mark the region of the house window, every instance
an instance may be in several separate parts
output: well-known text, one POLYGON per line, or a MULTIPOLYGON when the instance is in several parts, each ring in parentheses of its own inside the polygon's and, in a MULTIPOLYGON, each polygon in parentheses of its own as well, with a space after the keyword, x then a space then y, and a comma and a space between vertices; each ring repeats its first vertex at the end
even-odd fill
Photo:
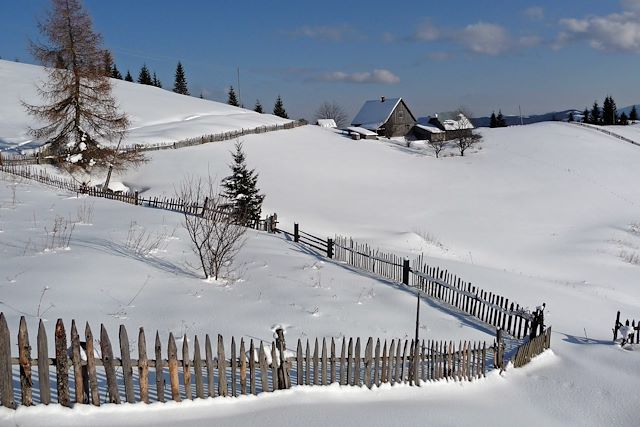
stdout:
POLYGON ((402 120, 404 115, 403 116, 403 112, 400 108, 398 111, 397 109, 397 118, 400 120, 402 120))

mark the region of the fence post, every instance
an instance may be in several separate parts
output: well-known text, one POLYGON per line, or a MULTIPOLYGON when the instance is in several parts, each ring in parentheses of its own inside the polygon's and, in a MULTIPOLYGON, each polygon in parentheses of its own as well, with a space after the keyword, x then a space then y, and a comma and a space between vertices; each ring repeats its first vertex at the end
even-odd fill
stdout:
POLYGON ((619 328, 620 324, 620 311, 618 311, 617 314, 616 321, 613 330, 614 338, 613 336, 613 341, 615 342, 617 338, 619 328))
POLYGON ((498 367, 502 371, 504 368, 504 344, 503 333, 502 329, 498 328, 497 331, 496 342, 496 346, 494 352, 494 366, 497 370, 498 367))
POLYGON ((135 203, 134 203, 136 206, 139 205, 139 192, 137 191, 136 190, 134 195, 135 197, 135 203))
POLYGON ((299 242, 299 225, 298 223, 294 223, 294 242, 299 242))
POLYGON ((409 285, 410 262, 410 260, 408 259, 404 259, 402 269, 403 267, 403 276, 402 283, 406 285, 409 285))
POLYGON ((331 259, 333 258, 334 252, 334 240, 330 238, 328 238, 327 241, 327 257, 331 259))

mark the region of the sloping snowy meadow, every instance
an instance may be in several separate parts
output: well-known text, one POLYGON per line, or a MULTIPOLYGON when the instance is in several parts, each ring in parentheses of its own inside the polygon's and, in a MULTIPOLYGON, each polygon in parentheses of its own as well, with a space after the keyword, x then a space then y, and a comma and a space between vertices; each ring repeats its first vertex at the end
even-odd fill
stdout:
MULTIPOLYGON (((485 141, 461 158, 451 149, 439 160, 420 145, 408 147, 389 141, 351 140, 335 131, 309 126, 242 138, 249 166, 259 171, 259 186, 266 195, 263 213, 277 212, 281 227, 289 231, 297 221, 303 230, 322 236, 345 235, 406 257, 426 253, 431 264, 442 266, 481 288, 502 294, 530 308, 546 302, 546 321, 553 326, 552 349, 523 369, 495 372, 474 383, 425 384, 422 388, 386 387, 373 391, 336 387, 320 388, 304 387, 251 398, 210 400, 178 404, 130 405, 67 409, 43 406, 0 411, 1 425, 81 425, 172 425, 179 421, 193 425, 244 425, 266 422, 282 425, 394 425, 454 424, 631 426, 640 423, 640 353, 637 346, 621 347, 610 342, 617 309, 626 317, 640 318, 640 259, 640 148, 592 130, 563 123, 542 124, 481 131, 485 141)), ((23 314, 34 332, 38 317, 46 318, 50 329, 57 317, 106 325, 114 334, 119 324, 177 336, 207 333, 270 340, 272 325, 285 325, 288 338, 359 336, 387 338, 412 337, 415 296, 398 286, 348 269, 312 253, 280 236, 248 230, 246 243, 227 280, 212 283, 201 280, 178 214, 71 194, 5 175, 0 183, 0 300, 13 332, 23 314), (51 229, 58 216, 74 227, 66 249, 49 244, 51 229), (142 250, 131 242, 144 234, 157 244, 142 250)), ((145 196, 174 196, 176 186, 188 175, 226 177, 234 141, 149 153, 149 163, 113 178, 145 196)), ((182 105, 178 102, 205 102, 162 92, 168 101, 157 118, 145 106, 161 104, 146 87, 115 88, 125 111, 149 111, 138 135, 134 129, 129 139, 151 142, 212 132, 208 124, 191 127, 187 117, 226 107, 215 104, 204 108, 182 105)), ((425 339, 492 339, 491 332, 425 300, 420 331, 425 339)), ((0 138, 7 147, 28 142, 23 133, 28 120, 22 111, 0 105, 5 122, 0 125, 0 138)), ((8 73, 26 98, 31 75, 16 72, 13 64, 0 61, 0 72, 8 73)), ((258 123, 264 118, 239 112, 242 123, 258 123)))

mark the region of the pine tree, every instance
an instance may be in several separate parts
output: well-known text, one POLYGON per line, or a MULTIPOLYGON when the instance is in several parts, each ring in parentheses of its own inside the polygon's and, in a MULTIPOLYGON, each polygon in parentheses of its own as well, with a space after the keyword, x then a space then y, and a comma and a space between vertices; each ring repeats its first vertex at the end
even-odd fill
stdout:
POLYGON ((602 115, 603 125, 613 125, 617 123, 617 110, 615 102, 611 96, 607 96, 605 99, 603 104, 602 115))
POLYGON ((495 112, 492 112, 490 119, 490 128, 494 128, 498 127, 497 117, 496 116, 495 112))
POLYGON ((114 62, 111 72, 111 78, 122 80, 123 79, 122 75, 118 69, 115 63, 114 62))
POLYGON ((634 122, 638 120, 638 115, 635 104, 633 105, 629 115, 629 120, 632 122, 634 122))
POLYGON ((589 123, 596 125, 600 124, 601 120, 601 111, 597 102, 598 101, 594 101, 594 103, 590 113, 590 119, 589 123))
POLYGON ((134 81, 131 74, 129 70, 127 70, 127 73, 124 79, 125 81, 130 82, 134 82, 134 81))
POLYGON ((588 108, 585 108, 585 109, 582 114, 583 114, 583 123, 589 123, 590 121, 590 114, 588 108))
POLYGON ((284 107, 283 102, 280 95, 278 95, 273 110, 273 114, 277 116, 282 118, 287 119, 289 118, 284 107))
POLYGON ((153 85, 153 82, 149 71, 145 63, 143 66, 140 71, 138 78, 138 83, 146 85, 153 85))
POLYGON ((162 84, 160 80, 158 79, 155 71, 153 72, 152 85, 159 88, 162 88, 162 84))
POLYGON ((101 46, 101 35, 93 31, 91 18, 78 0, 52 0, 52 8, 46 21, 38 26, 48 41, 41 43, 31 42, 32 53, 47 68, 48 78, 38 89, 46 105, 24 105, 28 112, 45 125, 41 128, 29 130, 35 138, 49 141, 51 152, 56 154, 56 160, 64 165, 88 169, 95 165, 103 167, 114 154, 114 150, 102 146, 101 142, 116 140, 124 135, 129 123, 127 116, 119 113, 116 102, 111 93, 111 85, 104 66, 104 50, 101 46))
POLYGON ((619 120, 619 124, 625 126, 629 124, 629 120, 627 115, 624 111, 620 116, 619 120))
POLYGON ((500 109, 498 115, 496 119, 497 127, 507 127, 507 124, 505 119, 500 109))
POLYGON ((113 57, 111 53, 107 48, 103 52, 103 66, 105 75, 110 77, 112 72, 112 68, 114 64, 113 57))
POLYGON ((569 114, 568 118, 568 122, 574 122, 575 120, 573 111, 572 110, 569 114))
POLYGON ((187 83, 185 76, 183 67, 181 63, 182 62, 178 62, 176 68, 173 92, 185 95, 189 95, 187 83))
POLYGON ((255 103, 254 111, 258 113, 263 113, 263 108, 259 100, 260 99, 256 100, 256 105, 255 103))
POLYGON ((236 152, 232 154, 234 163, 230 166, 232 173, 222 181, 223 192, 223 196, 229 200, 231 205, 233 215, 239 224, 244 225, 249 225, 260 218, 262 204, 265 196, 259 193, 257 185, 258 174, 253 170, 247 169, 246 162, 246 157, 242 149, 242 143, 238 141, 235 145, 236 152))
POLYGON ((228 92, 228 97, 227 104, 237 107, 241 106, 240 105, 239 103, 235 92, 233 86, 230 86, 230 88, 228 92))

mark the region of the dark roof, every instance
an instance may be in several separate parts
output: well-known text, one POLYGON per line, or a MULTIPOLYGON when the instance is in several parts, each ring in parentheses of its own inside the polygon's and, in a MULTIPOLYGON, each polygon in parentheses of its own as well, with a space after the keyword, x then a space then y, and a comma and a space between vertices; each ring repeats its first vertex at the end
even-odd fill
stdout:
POLYGON ((401 98, 384 98, 386 99, 369 100, 365 102, 360 110, 351 123, 354 126, 360 126, 369 129, 377 129, 383 125, 389 118, 397 106, 402 100, 401 98))

